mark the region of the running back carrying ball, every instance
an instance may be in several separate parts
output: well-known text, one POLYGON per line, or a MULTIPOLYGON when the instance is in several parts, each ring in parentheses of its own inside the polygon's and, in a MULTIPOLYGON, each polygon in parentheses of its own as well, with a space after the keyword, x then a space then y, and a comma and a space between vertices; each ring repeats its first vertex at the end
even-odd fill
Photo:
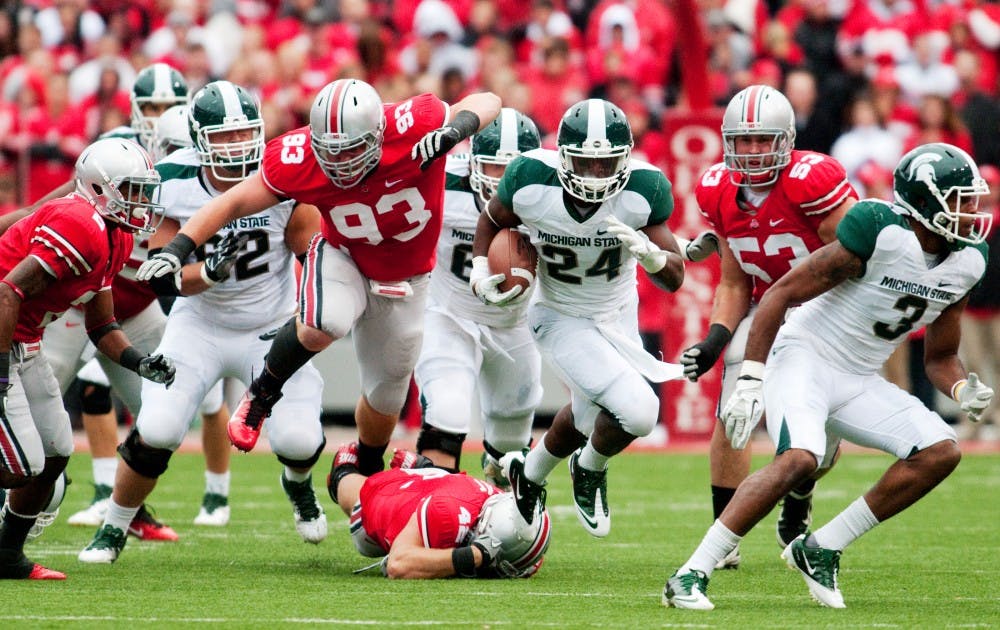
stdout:
POLYGON ((534 278, 537 266, 538 258, 536 250, 529 241, 528 237, 516 230, 505 228, 500 231, 491 242, 488 253, 489 269, 492 274, 502 273, 507 277, 498 287, 499 292, 504 292, 518 285, 522 286, 523 290, 527 290, 534 278))

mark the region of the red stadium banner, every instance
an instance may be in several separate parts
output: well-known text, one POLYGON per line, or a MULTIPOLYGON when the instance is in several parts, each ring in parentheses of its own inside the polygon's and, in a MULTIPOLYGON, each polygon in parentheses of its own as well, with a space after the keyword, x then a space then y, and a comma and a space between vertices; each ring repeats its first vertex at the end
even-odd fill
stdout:
MULTIPOLYGON (((672 231, 682 237, 691 238, 710 227, 699 212, 694 194, 695 184, 703 171, 722 159, 721 125, 722 109, 704 109, 696 111, 669 110, 665 116, 664 128, 668 149, 668 176, 673 184, 675 211, 668 223, 672 231)), ((714 257, 707 262, 687 264, 684 283, 678 291, 669 297, 661 334, 664 361, 676 362, 684 349, 702 340, 709 326, 710 311, 720 272, 718 258, 714 257)), ((714 428, 716 403, 721 385, 721 358, 717 365, 695 383, 684 380, 664 383, 661 389, 661 421, 666 423, 671 442, 709 439, 714 428)))

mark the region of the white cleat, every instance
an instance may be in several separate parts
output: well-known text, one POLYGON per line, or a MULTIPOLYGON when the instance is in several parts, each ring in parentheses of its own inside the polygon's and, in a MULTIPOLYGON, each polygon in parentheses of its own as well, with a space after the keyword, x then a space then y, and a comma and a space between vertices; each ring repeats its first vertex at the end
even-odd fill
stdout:
POLYGON ((701 571, 692 570, 682 574, 674 573, 666 582, 660 602, 665 606, 691 610, 714 610, 714 605, 705 594, 708 584, 709 578, 701 571))
POLYGON ((327 521, 325 513, 321 512, 318 517, 310 520, 302 520, 298 513, 295 514, 295 522, 296 530, 305 542, 316 544, 320 543, 326 538, 328 531, 327 521))
POLYGON ((110 503, 110 499, 103 499, 95 502, 86 508, 71 515, 67 520, 68 524, 75 526, 87 526, 96 527, 102 525, 110 503))

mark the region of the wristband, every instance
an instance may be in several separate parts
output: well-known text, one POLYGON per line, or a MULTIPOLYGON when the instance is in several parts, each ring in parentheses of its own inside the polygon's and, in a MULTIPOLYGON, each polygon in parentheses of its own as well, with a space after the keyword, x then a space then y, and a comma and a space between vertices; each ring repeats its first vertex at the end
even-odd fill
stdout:
POLYGON ((91 329, 87 330, 88 337, 95 346, 97 346, 102 338, 115 330, 121 330, 120 325, 113 319, 108 322, 91 329))
POLYGON ((959 397, 963 388, 967 385, 967 379, 961 379, 953 384, 950 395, 953 400, 959 401, 959 397))
POLYGON ((182 263, 187 259, 196 248, 195 242, 189 237, 182 233, 177 233, 174 237, 161 251, 175 255, 182 263))
POLYGON ((203 281, 210 287, 215 286, 218 282, 210 277, 207 271, 207 266, 203 263, 200 269, 200 276, 203 281))
POLYGON ((468 578, 475 577, 476 573, 475 558, 472 546, 455 547, 452 552, 452 562, 456 575, 468 578))
POLYGON ((10 352, 0 352, 0 386, 5 385, 9 385, 10 365, 10 352))
POLYGON ((744 360, 741 369, 739 379, 752 379, 762 381, 765 366, 763 362, 748 360, 744 360))
POLYGON ((481 122, 479 116, 473 112, 468 110, 461 110, 456 115, 452 121, 448 125, 458 131, 461 135, 461 139, 467 138, 478 132, 481 122))
POLYGON ((725 326, 719 323, 713 323, 710 327, 704 343, 716 353, 716 355, 720 354, 722 350, 729 342, 732 338, 732 332, 725 326))
POLYGON ((133 346, 128 346, 120 354, 118 363, 123 367, 137 373, 138 371, 141 360, 147 356, 133 346))

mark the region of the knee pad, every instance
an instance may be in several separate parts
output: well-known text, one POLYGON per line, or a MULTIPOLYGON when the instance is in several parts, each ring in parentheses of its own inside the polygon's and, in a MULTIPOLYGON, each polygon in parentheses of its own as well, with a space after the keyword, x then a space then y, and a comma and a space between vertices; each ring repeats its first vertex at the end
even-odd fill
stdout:
POLYGON ((462 445, 467 434, 458 434, 446 432, 425 423, 421 426, 421 431, 418 437, 416 447, 418 453, 422 453, 427 450, 438 450, 455 457, 456 461, 456 466, 461 454, 462 445))
POLYGON ((137 431, 133 429, 123 443, 119 445, 117 451, 124 461, 136 472, 148 478, 156 479, 166 471, 172 451, 168 449, 154 448, 147 445, 140 439, 137 431))
POLYGON ((113 407, 110 388, 106 386, 86 381, 83 385, 83 393, 81 399, 81 408, 82 412, 90 415, 101 415, 106 414, 112 411, 113 407))
POLYGON ((650 390, 649 395, 638 396, 629 404, 617 409, 617 413, 612 413, 623 430, 637 437, 643 437, 651 433, 657 422, 659 414, 659 399, 650 390))
POLYGON ((324 435, 323 440, 313 455, 306 459, 300 460, 295 460, 278 455, 277 458, 281 463, 291 468, 312 468, 319 459, 326 444, 326 439, 324 435))

